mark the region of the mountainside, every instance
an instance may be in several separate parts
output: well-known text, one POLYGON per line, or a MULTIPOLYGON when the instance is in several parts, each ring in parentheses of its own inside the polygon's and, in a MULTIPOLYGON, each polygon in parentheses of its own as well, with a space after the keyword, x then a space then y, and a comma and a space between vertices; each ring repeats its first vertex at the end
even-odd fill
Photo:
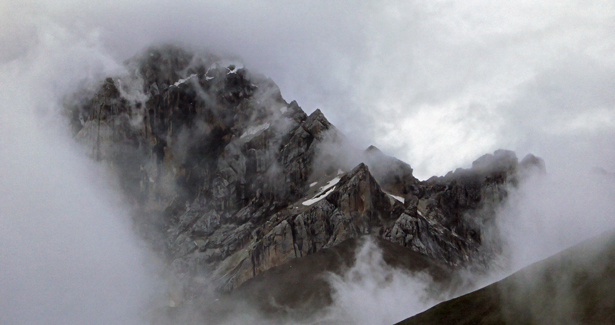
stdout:
POLYGON ((401 325, 420 324, 425 325, 436 324, 615 324, 615 234, 611 232, 575 246, 556 255, 529 266, 500 281, 476 291, 449 301, 444 302, 424 312, 399 323, 401 325))
MULTIPOLYGON (((500 150, 477 159, 469 170, 459 169, 444 176, 422 181, 416 179, 410 166, 371 147, 364 151, 352 149, 343 135, 317 110, 308 115, 295 102, 287 103, 272 80, 211 55, 198 55, 175 46, 162 46, 149 49, 126 63, 128 75, 108 77, 93 93, 83 93, 67 107, 75 136, 92 157, 105 163, 118 174, 126 198, 132 205, 138 232, 165 258, 182 284, 168 301, 172 307, 213 288, 220 292, 231 292, 242 285, 259 286, 249 280, 285 264, 343 244, 353 246, 352 241, 367 234, 379 238, 386 251, 403 250, 427 260, 424 269, 438 265, 450 270, 466 267, 485 269, 500 250, 494 219, 496 209, 506 198, 509 189, 515 187, 532 170, 545 171, 542 160, 530 155, 519 162, 513 152, 500 150)), ((343 258, 345 264, 353 263, 351 258, 343 258)))

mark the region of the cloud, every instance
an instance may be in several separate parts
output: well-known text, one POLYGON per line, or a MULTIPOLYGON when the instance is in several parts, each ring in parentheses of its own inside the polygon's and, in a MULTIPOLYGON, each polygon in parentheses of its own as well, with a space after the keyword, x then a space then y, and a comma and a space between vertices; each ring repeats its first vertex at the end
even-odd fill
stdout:
POLYGON ((308 113, 320 107, 329 119, 360 146, 374 145, 412 164, 418 177, 424 178, 470 164, 476 157, 499 148, 517 150, 521 156, 542 146, 553 133, 572 135, 594 128, 611 129, 612 121, 615 101, 608 86, 615 77, 615 62, 611 54, 615 46, 614 5, 607 0, 542 2, 512 1, 504 4, 478 0, 461 3, 449 1, 388 1, 376 3, 365 1, 315 1, 307 3, 290 3, 272 0, 266 1, 202 2, 185 0, 173 3, 145 0, 112 3, 71 0, 49 3, 31 0, 6 5, 3 39, 17 45, 3 52, 2 58, 13 56, 30 43, 31 21, 45 18, 61 25, 79 35, 95 32, 108 52, 122 61, 153 42, 173 41, 240 56, 249 67, 268 75, 278 84, 287 100, 297 100, 308 113), (584 117, 571 114, 581 108, 586 112, 584 117), (588 97, 590 93, 601 99, 600 103, 588 97), (15 30, 25 37, 13 37, 15 30), (546 99, 551 105, 541 105, 546 99), (16 16, 30 18, 16 20, 16 16))
POLYGON ((615 192, 615 177, 611 174, 589 174, 583 175, 576 174, 568 175, 551 174, 528 179, 518 191, 513 192, 506 205, 498 215, 498 227, 502 232, 506 247, 505 251, 510 269, 506 272, 514 271, 547 257, 590 238, 615 228, 615 204, 611 198, 615 192))
POLYGON ((64 94, 94 77, 115 71, 119 68, 110 58, 100 52, 91 40, 74 39, 72 34, 54 25, 48 25, 37 33, 37 42, 18 57, 0 66, 0 186, 0 288, 0 324, 139 324, 152 293, 158 287, 152 283, 156 264, 132 233, 128 210, 117 195, 114 183, 109 181, 108 170, 85 157, 74 145, 68 134, 66 122, 60 115, 61 102, 64 94))
POLYGON ((384 262, 381 251, 371 238, 367 238, 357 249, 355 264, 341 275, 330 274, 329 280, 333 289, 333 304, 328 310, 326 318, 334 324, 340 323, 365 324, 393 324, 433 306, 438 301, 429 295, 429 287, 432 283, 432 279, 426 274, 412 274, 403 270, 393 268, 384 262))
MULTIPOLYGON (((515 149, 520 158, 530 151, 545 158, 551 181, 522 189, 518 221, 548 231, 544 239, 557 242, 548 251, 561 248, 603 227, 611 227, 609 198, 613 191, 608 185, 599 192, 586 178, 592 166, 615 172, 615 96, 612 91, 615 84, 615 5, 609 0, 532 2, 517 0, 504 3, 485 1, 318 1, 290 3, 276 0, 207 2, 182 0, 174 2, 142 0, 116 2, 13 0, 0 5, 0 80, 0 167, 7 172, 0 174, 2 237, 2 281, 24 308, 7 308, 6 317, 26 317, 26 311, 35 310, 34 320, 56 305, 69 306, 77 300, 53 301, 64 292, 73 292, 103 320, 118 316, 102 313, 109 306, 128 313, 137 306, 125 302, 145 299, 136 293, 143 280, 140 265, 143 254, 122 221, 126 213, 125 208, 109 208, 116 199, 110 186, 94 175, 106 173, 74 151, 60 125, 59 106, 62 96, 107 74, 122 72, 121 62, 152 43, 170 41, 240 56, 247 66, 273 78, 287 100, 296 100, 308 113, 318 108, 359 147, 372 144, 412 165, 419 179, 465 166, 481 155, 499 148, 515 149), (55 281, 67 274, 76 275, 75 281, 55 281), (563 235, 578 228, 574 238, 563 235), (105 299, 96 309, 93 304, 101 297, 105 299), (104 290, 116 286, 123 288, 119 291, 104 290)), ((519 241, 519 252, 545 247, 533 237, 519 241)), ((73 308, 75 319, 84 316, 73 308)))
MULTIPOLYGON (((605 49, 614 47, 611 17, 615 11, 611 4, 604 2, 583 3, 570 1, 562 3, 534 3, 515 1, 504 4, 494 4, 480 1, 462 3, 440 2, 431 7, 415 2, 410 9, 394 2, 390 11, 383 11, 381 22, 370 35, 377 38, 372 42, 373 54, 367 62, 372 65, 357 92, 363 94, 359 102, 370 106, 376 141, 383 150, 392 152, 411 163, 421 177, 444 173, 461 165, 466 165, 479 155, 502 147, 520 151, 520 155, 544 144, 543 139, 550 137, 555 129, 569 135, 576 135, 581 130, 570 128, 562 129, 560 119, 576 119, 574 112, 600 110, 612 114, 615 104, 607 85, 615 79, 612 56, 605 49), (595 103, 593 94, 602 100, 596 108, 595 103)), ((587 118, 584 128, 604 127, 604 123, 587 118)), ((561 157, 546 157, 548 162, 561 157)))

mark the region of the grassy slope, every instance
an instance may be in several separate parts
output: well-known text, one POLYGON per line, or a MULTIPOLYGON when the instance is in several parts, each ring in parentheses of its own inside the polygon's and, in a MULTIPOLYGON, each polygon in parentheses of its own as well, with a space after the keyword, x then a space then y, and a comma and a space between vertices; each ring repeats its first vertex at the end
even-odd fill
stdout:
POLYGON ((615 233, 611 232, 580 244, 542 261, 536 263, 500 281, 481 289, 449 301, 444 302, 422 313, 398 323, 398 325, 420 324, 424 325, 435 324, 615 324, 615 233))

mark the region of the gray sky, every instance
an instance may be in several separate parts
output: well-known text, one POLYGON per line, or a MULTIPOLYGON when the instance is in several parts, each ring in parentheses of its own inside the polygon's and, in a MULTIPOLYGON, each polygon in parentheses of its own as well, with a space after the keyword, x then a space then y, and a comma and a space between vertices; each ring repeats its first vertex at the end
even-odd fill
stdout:
POLYGON ((122 206, 107 171, 89 161, 72 146, 68 132, 58 123, 62 97, 74 91, 80 84, 122 71, 121 62, 154 42, 173 41, 243 58, 248 68, 265 73, 279 85, 286 100, 297 100, 308 114, 318 108, 360 148, 372 144, 412 165, 418 178, 441 175, 458 167, 468 167, 475 158, 500 148, 515 150, 521 159, 528 151, 545 158, 550 178, 525 185, 501 214, 504 228, 519 267, 615 226, 615 176, 587 176, 593 166, 615 173, 615 4, 612 0, 506 1, 288 1, 162 1, 4 0, 0 5, 0 192, 0 323, 58 323, 80 323, 94 315, 104 325, 137 313, 148 300, 153 281, 142 261, 152 259, 128 229, 128 209, 122 206), (67 314, 56 313, 62 307, 67 314))
POLYGON ((171 2, 146 0, 105 2, 66 0, 62 1, 3 1, 0 41, 14 45, 2 50, 2 59, 18 56, 43 37, 57 37, 57 33, 69 34, 73 41, 95 44, 117 59, 125 59, 152 42, 172 40, 219 52, 236 54, 245 60, 248 67, 265 73, 278 83, 286 100, 296 100, 308 113, 320 107, 329 119, 361 147, 373 144, 411 164, 420 178, 443 174, 457 167, 467 167, 477 156, 502 148, 516 150, 520 158, 529 151, 546 157, 548 166, 570 155, 586 157, 584 164, 614 170, 612 141, 615 122, 615 3, 609 0, 585 1, 437 1, 179 1, 171 2))

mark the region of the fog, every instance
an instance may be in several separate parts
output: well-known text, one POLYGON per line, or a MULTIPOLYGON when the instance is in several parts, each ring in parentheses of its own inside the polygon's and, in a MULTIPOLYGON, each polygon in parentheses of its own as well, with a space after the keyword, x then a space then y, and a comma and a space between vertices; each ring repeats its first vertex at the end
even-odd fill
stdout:
POLYGON ((393 324, 424 310, 438 302, 443 297, 430 295, 431 277, 424 273, 417 273, 413 274, 387 266, 382 257, 382 252, 372 240, 368 239, 358 248, 356 255, 356 264, 340 276, 331 273, 329 280, 334 290, 333 300, 334 304, 329 308, 326 318, 337 320, 342 324, 382 324, 393 324))
POLYGON ((504 147, 518 152, 521 157, 531 151, 551 162, 561 160, 569 152, 552 152, 553 145, 564 146, 568 137, 586 136, 590 145, 584 145, 584 155, 602 155, 603 144, 597 143, 611 135, 615 121, 612 91, 615 63, 611 54, 615 46, 614 5, 609 1, 551 1, 538 3, 519 1, 496 4, 486 1, 386 2, 313 1, 308 4, 277 1, 202 2, 182 1, 171 3, 144 0, 112 3, 67 0, 51 3, 40 1, 10 1, 2 4, 2 43, 11 45, 4 48, 0 57, 5 61, 22 55, 38 41, 42 22, 52 22, 70 30, 77 39, 96 38, 110 55, 122 61, 151 43, 171 40, 241 57, 248 66, 269 76, 279 85, 285 98, 297 101, 308 113, 318 108, 360 147, 374 144, 384 151, 410 163, 420 179, 468 165, 478 156, 504 147))
POLYGON ((123 205, 110 173, 104 166, 94 163, 75 147, 60 111, 62 96, 90 78, 117 70, 118 66, 86 40, 75 40, 65 31, 52 29, 39 34, 40 40, 27 54, 0 67, 0 194, 0 311, 0 324, 141 324, 153 294, 160 287, 154 282, 156 262, 143 248, 132 232, 128 211, 123 205))
MULTIPOLYGON (((122 62, 152 43, 172 41, 241 58, 247 67, 269 75, 280 87, 285 100, 297 100, 307 113, 319 108, 359 149, 372 144, 412 165, 418 178, 424 179, 460 167, 468 167, 475 158, 499 148, 515 150, 520 158, 530 152, 546 160, 548 175, 525 183, 498 216, 507 240, 512 271, 615 226, 613 202, 615 159, 615 4, 611 1, 511 1, 504 4, 485 1, 386 1, 382 2, 318 1, 291 4, 280 1, 249 1, 219 2, 179 1, 171 3, 152 1, 111 2, 10 0, 0 3, 0 174, 0 323, 140 323, 156 286, 152 257, 131 231, 128 208, 123 205, 108 170, 85 157, 72 143, 59 109, 65 95, 106 75, 122 72, 122 62), (597 166, 602 174, 590 172, 597 166)), ((340 293, 338 304, 362 309, 340 293)), ((353 293, 352 282, 338 281, 336 286, 353 293)))
POLYGON ((560 175, 555 173, 532 178, 523 183, 520 189, 514 192, 498 215, 499 228, 504 233, 507 249, 509 268, 506 272, 512 272, 556 253, 582 241, 609 231, 615 228, 615 204, 612 199, 615 194, 615 177, 611 174, 593 173, 560 175))

